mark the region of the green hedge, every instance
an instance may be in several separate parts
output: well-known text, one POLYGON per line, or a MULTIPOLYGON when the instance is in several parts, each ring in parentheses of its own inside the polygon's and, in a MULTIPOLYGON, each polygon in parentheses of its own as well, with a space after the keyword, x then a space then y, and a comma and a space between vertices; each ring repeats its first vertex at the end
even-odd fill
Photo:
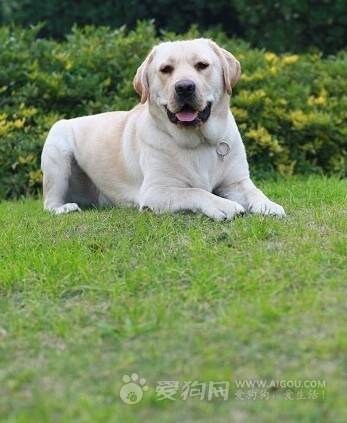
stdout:
MULTIPOLYGON (((144 23, 128 34, 123 30, 110 30, 106 28, 88 28, 73 31, 64 42, 59 42, 35 38, 38 28, 27 30, 1 27, 0 33, 0 198, 15 198, 21 195, 37 193, 40 189, 41 175, 39 169, 40 154, 45 137, 51 125, 59 119, 113 110, 128 109, 137 103, 138 99, 132 87, 132 79, 135 71, 151 47, 159 41, 152 25, 144 23)), ((252 49, 244 42, 229 39, 221 33, 205 33, 235 54, 241 62, 243 70, 242 78, 234 91, 231 107, 244 137, 253 173, 262 174, 273 171, 283 174, 316 172, 320 173, 346 175, 346 157, 347 81, 346 77, 347 53, 342 51, 334 57, 321 58, 319 54, 289 55, 278 56, 273 53, 252 49)), ((183 37, 194 37, 200 35, 193 29, 183 37)), ((166 40, 175 38, 174 34, 167 33, 163 36, 166 40)))
POLYGON ((179 3, 175 0, 78 0, 1 0, 0 5, 0 23, 15 23, 26 26, 45 20, 45 26, 39 34, 61 38, 68 32, 75 23, 80 26, 88 24, 118 27, 125 25, 130 28, 134 27, 139 19, 154 19, 157 29, 165 28, 177 32, 184 32, 193 24, 197 24, 199 28, 206 29, 218 26, 230 36, 235 36, 248 40, 254 46, 281 52, 296 52, 306 50, 313 46, 329 54, 346 47, 347 31, 347 0, 284 0, 280 1, 266 0, 195 0, 179 3))

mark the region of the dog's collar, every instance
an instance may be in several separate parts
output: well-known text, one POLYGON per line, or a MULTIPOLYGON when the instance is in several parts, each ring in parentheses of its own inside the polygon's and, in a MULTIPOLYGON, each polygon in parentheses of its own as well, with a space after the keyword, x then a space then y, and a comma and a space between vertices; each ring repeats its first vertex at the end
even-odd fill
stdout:
POLYGON ((231 149, 230 145, 226 140, 222 140, 217 144, 216 148, 216 152, 219 159, 223 161, 226 156, 230 153, 231 149))

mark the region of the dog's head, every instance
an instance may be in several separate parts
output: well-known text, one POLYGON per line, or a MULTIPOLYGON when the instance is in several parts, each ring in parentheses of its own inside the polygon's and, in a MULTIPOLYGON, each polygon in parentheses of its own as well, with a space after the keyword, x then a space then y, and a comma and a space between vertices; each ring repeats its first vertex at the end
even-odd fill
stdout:
POLYGON ((231 94, 232 87, 236 84, 240 76, 240 64, 231 53, 221 48, 211 40, 205 39, 197 39, 185 41, 166 42, 154 47, 137 71, 133 83, 135 89, 140 96, 142 104, 149 100, 151 105, 157 106, 167 117, 171 123, 183 127, 196 127, 205 123, 213 112, 213 106, 217 104, 226 93, 231 94))

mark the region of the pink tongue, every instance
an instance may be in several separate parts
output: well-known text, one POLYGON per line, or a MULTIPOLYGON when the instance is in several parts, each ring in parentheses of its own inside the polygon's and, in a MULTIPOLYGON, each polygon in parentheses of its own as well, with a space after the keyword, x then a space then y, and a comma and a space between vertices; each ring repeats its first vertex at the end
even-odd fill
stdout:
POLYGON ((176 116, 179 121, 188 122, 194 121, 197 118, 198 112, 184 111, 180 111, 182 112, 176 113, 176 116))

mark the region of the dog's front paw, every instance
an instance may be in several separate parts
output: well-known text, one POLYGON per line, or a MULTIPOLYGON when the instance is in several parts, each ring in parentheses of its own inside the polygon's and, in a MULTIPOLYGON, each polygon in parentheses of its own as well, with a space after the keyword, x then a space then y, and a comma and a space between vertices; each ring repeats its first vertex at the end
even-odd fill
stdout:
POLYGON ((237 215, 241 215, 245 213, 245 209, 238 203, 234 201, 229 200, 222 198, 218 198, 206 207, 203 208, 202 212, 209 217, 215 220, 230 220, 237 216, 237 215))
POLYGON ((260 199, 253 202, 249 205, 248 210, 249 212, 253 214, 257 214, 275 216, 281 218, 285 217, 286 215, 284 208, 278 204, 266 198, 264 199, 260 199))

